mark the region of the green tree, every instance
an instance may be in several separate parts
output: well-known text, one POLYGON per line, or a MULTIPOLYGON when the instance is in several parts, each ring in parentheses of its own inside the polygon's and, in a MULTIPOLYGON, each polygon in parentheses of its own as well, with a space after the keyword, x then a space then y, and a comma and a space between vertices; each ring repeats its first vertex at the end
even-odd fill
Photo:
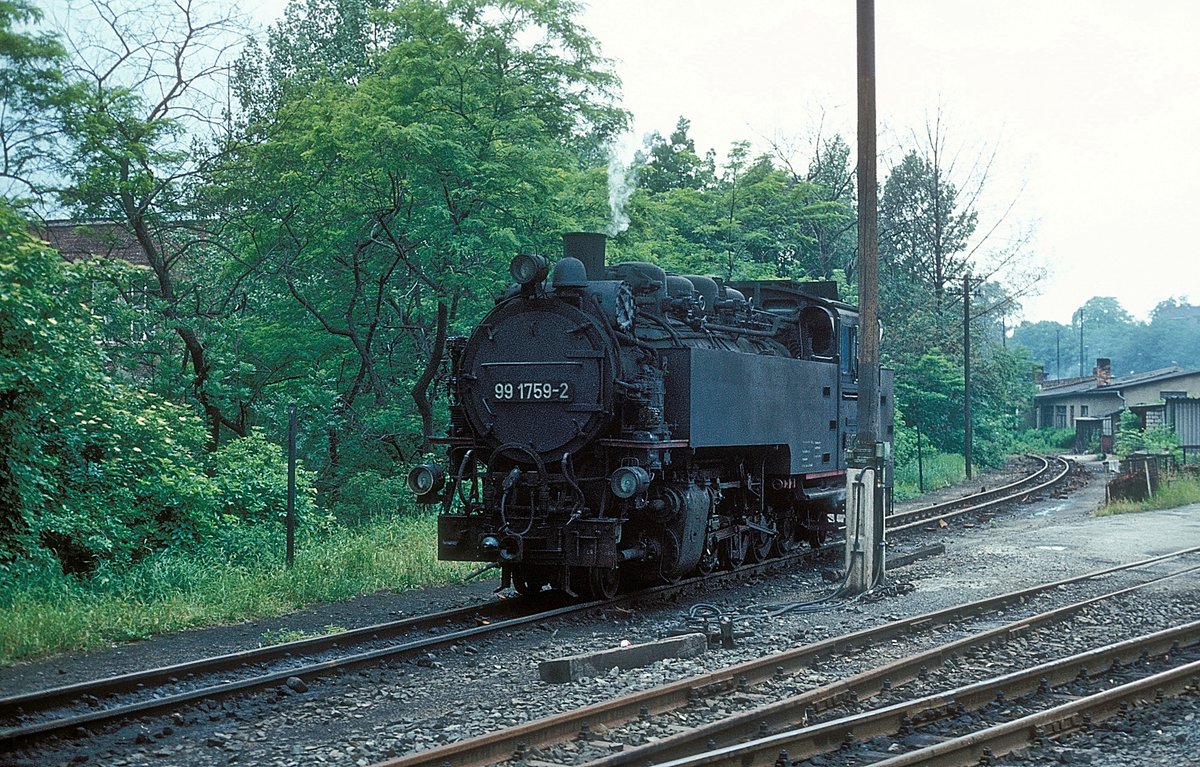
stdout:
POLYGON ((994 343, 979 345, 980 352, 972 357, 973 454, 975 461, 986 466, 998 466, 1015 445, 1015 436, 1023 425, 1023 415, 1029 407, 1035 392, 1032 372, 1033 366, 1027 351, 1020 347, 1008 348, 994 343))
POLYGON ((966 248, 977 222, 977 213, 959 204, 957 187, 945 177, 944 170, 934 161, 911 150, 886 178, 880 202, 879 248, 882 271, 889 277, 889 285, 919 286, 933 296, 935 312, 943 304, 947 287, 961 278, 967 267, 966 248))
POLYGON ((1200 308, 1185 301, 1172 298, 1159 303, 1152 312, 1150 322, 1134 330, 1133 341, 1139 353, 1127 362, 1138 365, 1137 370, 1145 370, 1176 365, 1186 368, 1200 368, 1200 308))
POLYGON ((1047 378, 1052 379, 1065 377, 1064 370, 1069 376, 1070 368, 1070 330, 1059 323, 1050 321, 1029 322, 1025 321, 1014 329, 1012 338, 1013 344, 1027 349, 1032 360, 1041 366, 1047 378))
POLYGON ((391 3, 386 0, 294 0, 285 7, 283 17, 269 29, 265 47, 254 38, 250 39, 235 63, 234 83, 246 121, 267 125, 282 106, 304 98, 311 87, 322 82, 353 82, 372 73, 374 66, 374 53, 385 45, 384 32, 378 17, 391 3))
POLYGON ((964 380, 961 367, 939 351, 934 349, 911 361, 898 361, 890 363, 896 370, 895 396, 898 414, 902 423, 917 430, 935 449, 945 452, 961 452, 963 443, 962 419, 953 416, 963 412, 964 380))
POLYGON ((779 141, 772 144, 775 156, 781 170, 785 171, 794 182, 805 182, 805 203, 813 214, 806 217, 803 225, 806 236, 794 258, 795 265, 788 271, 797 272, 811 278, 831 280, 838 274, 853 276, 856 263, 857 240, 856 229, 855 173, 850 154, 850 147, 842 137, 836 134, 828 139, 819 133, 814 142, 806 170, 798 170, 793 163, 793 150, 779 141))
POLYGON ((1071 354, 1064 353, 1064 367, 1073 368, 1079 376, 1090 376, 1096 357, 1105 357, 1117 361, 1121 365, 1139 365, 1133 358, 1138 352, 1131 342, 1136 323, 1115 297, 1097 297, 1090 299, 1072 315, 1071 354), (1067 367, 1066 359, 1075 363, 1067 367))
MULTIPOLYGON (((1030 263, 1030 231, 1007 221, 1016 199, 981 224, 979 212, 996 154, 994 150, 950 146, 941 109, 927 121, 921 134, 914 133, 913 146, 887 176, 880 199, 879 234, 881 313, 898 353, 916 353, 932 344, 951 352, 958 344, 962 278, 969 272, 986 303, 986 314, 972 310, 973 325, 1003 325, 1002 318, 1017 309, 1019 299, 1037 285, 1041 270, 1030 263)), ((988 337, 1002 338, 1002 330, 998 327, 988 337)))
POLYGON ((697 153, 693 139, 688 135, 690 121, 681 116, 668 139, 664 139, 660 133, 654 132, 647 140, 648 151, 643 155, 638 174, 639 185, 648 192, 659 194, 676 189, 702 190, 711 188, 716 183, 715 155, 710 149, 702 159, 697 153))
POLYGON ((0 194, 7 198, 42 194, 46 179, 39 177, 46 172, 56 130, 51 119, 51 107, 59 90, 62 75, 59 68, 65 52, 55 36, 48 32, 26 32, 22 28, 40 23, 41 11, 25 0, 0 0, 0 194))
POLYGON ((408 0, 370 17, 381 44, 353 67, 342 67, 344 48, 333 49, 329 60, 292 75, 291 64, 313 47, 305 15, 318 5, 293 6, 283 24, 274 29, 256 75, 243 74, 238 89, 254 114, 263 98, 263 118, 248 128, 258 139, 241 146, 224 179, 232 210, 242 211, 238 248, 244 262, 257 264, 261 281, 274 282, 304 316, 289 374, 329 393, 333 411, 324 419, 326 482, 365 468, 387 474, 394 461, 412 456, 435 426, 430 395, 441 357, 441 342, 452 327, 464 327, 486 308, 513 253, 521 249, 550 251, 566 226, 558 203, 567 190, 576 189, 581 165, 626 119, 611 101, 616 82, 592 40, 573 20, 575 5, 564 2, 504 2, 408 0))
POLYGON ((125 564, 165 548, 196 545, 218 530, 224 513, 246 522, 277 521, 284 466, 279 448, 250 442, 238 454, 219 452, 210 460, 204 451, 205 425, 191 410, 131 386, 110 374, 112 366, 99 337, 100 320, 89 307, 97 277, 93 263, 71 263, 28 234, 28 224, 0 203, 0 409, 0 581, 18 577, 25 568, 49 565, 84 574, 104 564, 125 564), (253 467, 256 484, 239 480, 232 466, 253 467))
POLYGON ((225 237, 200 191, 221 151, 229 129, 223 96, 228 59, 235 41, 236 24, 211 6, 201 9, 188 2, 151 4, 135 14, 118 13, 104 0, 95 0, 72 11, 73 27, 63 32, 74 52, 63 71, 67 85, 59 101, 63 141, 57 169, 63 178, 59 198, 78 219, 119 222, 127 229, 152 271, 149 303, 159 314, 159 321, 175 338, 190 373, 184 377, 171 372, 165 379, 164 393, 191 398, 207 420, 210 450, 219 446, 223 429, 245 436, 250 428, 246 403, 224 396, 237 388, 222 385, 223 372, 207 332, 229 310, 236 298, 217 284, 200 285, 186 276, 203 272, 202 261, 222 249, 225 237), (152 15, 156 24, 142 23, 152 15))

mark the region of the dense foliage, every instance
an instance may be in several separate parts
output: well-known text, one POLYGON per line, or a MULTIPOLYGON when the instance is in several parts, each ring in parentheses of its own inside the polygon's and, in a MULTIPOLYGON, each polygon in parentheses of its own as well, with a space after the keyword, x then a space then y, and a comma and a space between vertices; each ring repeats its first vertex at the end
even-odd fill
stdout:
POLYGON ((1122 459, 1126 459, 1133 453, 1141 452, 1156 455, 1169 455, 1177 462, 1182 459, 1182 453, 1177 436, 1173 430, 1160 426, 1143 427, 1139 416, 1131 411, 1124 411, 1121 415, 1119 426, 1114 445, 1114 452, 1122 459))
POLYGON ((1097 357, 1111 359, 1113 375, 1119 376, 1178 366, 1187 369, 1200 369, 1200 308, 1180 299, 1168 299, 1159 303, 1146 322, 1135 320, 1113 297, 1093 297, 1074 313, 1070 325, 1047 321, 1021 324, 1014 329, 1013 342, 1029 349, 1031 356, 1051 379, 1091 375, 1097 357))
POLYGON ((204 427, 196 412, 139 388, 112 367, 99 331, 101 323, 90 305, 112 297, 95 284, 104 274, 103 268, 89 263, 69 263, 29 234, 27 224, 0 203, 0 411, 0 564, 3 580, 55 563, 69 572, 88 573, 103 564, 123 566, 167 548, 188 548, 210 543, 233 528, 278 523, 286 501, 286 479, 279 448, 255 433, 212 454, 204 452, 204 427))

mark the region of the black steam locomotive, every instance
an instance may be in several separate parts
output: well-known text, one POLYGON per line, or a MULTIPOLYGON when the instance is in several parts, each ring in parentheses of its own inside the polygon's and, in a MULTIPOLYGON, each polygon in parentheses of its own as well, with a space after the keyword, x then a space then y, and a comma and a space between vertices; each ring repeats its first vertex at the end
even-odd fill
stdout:
MULTIPOLYGON (((624 576, 655 582, 776 555, 822 539, 845 499, 845 452, 856 425, 858 314, 852 306, 837 301, 835 284, 758 281, 723 283, 710 277, 671 275, 654 264, 634 262, 605 266, 605 236, 580 232, 564 236, 564 256, 550 273, 544 256, 521 254, 510 265, 515 282, 469 337, 450 339, 450 424, 445 465, 417 466, 408 481, 421 502, 442 503, 438 524, 439 559, 499 563, 504 584, 524 593, 551 587, 599 598, 612 597, 624 576)), ((880 384, 884 438, 890 442, 892 419, 890 372, 880 384)))

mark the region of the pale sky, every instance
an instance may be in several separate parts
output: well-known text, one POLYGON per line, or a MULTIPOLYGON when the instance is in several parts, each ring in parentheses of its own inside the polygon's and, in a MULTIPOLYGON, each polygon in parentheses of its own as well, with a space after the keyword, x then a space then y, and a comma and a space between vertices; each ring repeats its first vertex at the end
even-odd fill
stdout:
MULTIPOLYGON (((1030 250, 1050 271, 1039 296, 1025 298, 1025 319, 1069 322, 1072 312, 1093 295, 1114 296, 1140 320, 1163 298, 1186 295, 1199 304, 1195 209, 1200 199, 1200 53, 1200 3, 1171 0, 1138 3, 1110 0, 879 0, 876 4, 876 56, 881 184, 889 167, 940 106, 949 148, 960 152, 960 166, 984 152, 998 151, 980 218, 982 230, 1014 199, 1018 201, 996 241, 1024 228, 1036 227, 1030 250)), ((634 144, 652 130, 668 134, 681 114, 691 120, 696 149, 724 152, 732 141, 746 138, 765 151, 771 139, 804 146, 823 122, 825 133, 841 132, 853 146, 855 127, 855 2, 848 0, 592 0, 580 20, 601 43, 623 81, 624 106, 635 115, 634 144)), ((276 15, 262 7, 259 19, 276 15)))
MULTIPOLYGON (((1092 295, 1112 295, 1142 320, 1160 300, 1187 295, 1200 304, 1195 250, 1200 184, 1200 2, 1135 3, 1104 0, 1007 0, 987 3, 958 0, 880 0, 876 4, 876 58, 881 182, 902 148, 941 105, 949 146, 972 158, 984 147, 998 151, 980 227, 1019 194, 1011 223, 1037 227, 1032 251, 1052 272, 1041 284, 1042 295, 1024 300, 1026 319, 1069 322, 1072 312, 1092 295)), ((855 3, 850 0, 594 0, 581 19, 615 61, 637 132, 669 132, 680 114, 690 118, 697 148, 724 151, 731 141, 789 138, 802 142, 821 123, 853 140, 856 120, 855 3)))

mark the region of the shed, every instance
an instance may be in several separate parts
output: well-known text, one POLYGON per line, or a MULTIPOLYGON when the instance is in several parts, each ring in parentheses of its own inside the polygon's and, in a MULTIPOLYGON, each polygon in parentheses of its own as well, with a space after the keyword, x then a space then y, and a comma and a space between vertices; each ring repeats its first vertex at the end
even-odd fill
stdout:
POLYGON ((1035 397, 1038 428, 1075 428, 1076 421, 1082 418, 1109 416, 1128 408, 1152 410, 1156 407, 1160 410, 1149 415, 1150 422, 1160 422, 1162 403, 1175 398, 1200 398, 1200 370, 1187 370, 1175 367, 1117 377, 1112 376, 1110 359, 1098 358, 1093 376, 1062 381, 1046 380, 1035 397))
POLYGON ((1179 440, 1183 453, 1184 463, 1200 458, 1200 398, 1172 398, 1165 401, 1166 423, 1172 426, 1179 440))

